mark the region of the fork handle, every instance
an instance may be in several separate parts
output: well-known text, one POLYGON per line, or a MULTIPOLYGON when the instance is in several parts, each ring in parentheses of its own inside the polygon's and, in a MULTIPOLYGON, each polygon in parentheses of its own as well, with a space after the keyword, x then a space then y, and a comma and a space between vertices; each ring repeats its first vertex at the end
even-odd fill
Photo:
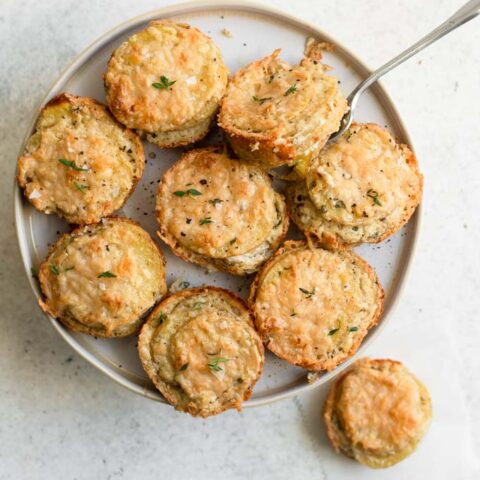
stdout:
POLYGON ((470 0, 453 15, 427 35, 407 49, 376 70, 356 87, 351 93, 348 98, 351 110, 355 108, 357 102, 360 96, 370 85, 376 81, 386 73, 416 54, 428 46, 442 37, 480 14, 480 0, 470 0))

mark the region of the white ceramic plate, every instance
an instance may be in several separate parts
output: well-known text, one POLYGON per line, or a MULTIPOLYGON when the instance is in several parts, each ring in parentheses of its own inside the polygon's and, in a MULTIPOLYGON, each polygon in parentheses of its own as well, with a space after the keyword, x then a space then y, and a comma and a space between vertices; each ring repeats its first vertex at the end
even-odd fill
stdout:
MULTIPOLYGON (((302 56, 306 37, 313 36, 336 45, 335 52, 325 54, 325 62, 334 67, 333 74, 340 79, 343 92, 346 96, 360 80, 368 74, 368 69, 355 57, 336 42, 306 22, 256 4, 235 1, 211 2, 178 5, 148 13, 120 25, 97 40, 74 61, 60 77, 42 101, 42 105, 52 97, 63 91, 93 97, 104 102, 102 75, 112 51, 134 32, 144 28, 150 20, 158 18, 172 18, 192 24, 211 36, 220 48, 231 72, 270 53, 276 48, 282 48, 282 58, 297 63, 302 56), (224 28, 232 34, 227 37, 224 28)), ((308 383, 306 371, 292 366, 268 353, 263 376, 256 386, 251 399, 245 403, 246 407, 259 405, 290 396, 322 384, 337 374, 359 355, 363 354, 366 348, 377 336, 391 314, 393 305, 397 300, 411 260, 421 212, 417 210, 407 226, 390 239, 377 246, 365 245, 356 250, 375 268, 386 291, 385 310, 380 324, 369 333, 356 355, 328 374, 324 374, 313 384, 308 383)), ((154 400, 165 402, 142 370, 136 350, 136 338, 105 340, 70 332, 54 319, 50 318, 52 324, 63 338, 81 355, 107 375, 129 389, 154 400)), ((69 226, 54 215, 48 216, 38 212, 24 199, 20 189, 15 186, 15 217, 19 243, 25 268, 35 295, 40 296, 39 286, 30 276, 31 267, 37 268, 46 254, 48 246, 60 233, 68 230, 69 226)), ((162 150, 145 143, 147 159, 146 171, 135 192, 120 213, 137 220, 155 238, 156 223, 154 209, 157 184, 163 173, 181 155, 181 149, 162 150)), ((250 279, 232 277, 221 273, 208 275, 200 268, 184 262, 172 255, 167 247, 161 244, 167 259, 168 284, 180 277, 194 286, 211 284, 225 287, 245 297, 250 279)), ((403 142, 410 143, 407 133, 390 99, 378 83, 361 100, 356 116, 356 120, 376 122, 387 127, 403 142)), ((218 142, 221 138, 219 131, 210 133, 208 142, 218 142)), ((34 113, 25 140, 32 132, 39 109, 34 113)))

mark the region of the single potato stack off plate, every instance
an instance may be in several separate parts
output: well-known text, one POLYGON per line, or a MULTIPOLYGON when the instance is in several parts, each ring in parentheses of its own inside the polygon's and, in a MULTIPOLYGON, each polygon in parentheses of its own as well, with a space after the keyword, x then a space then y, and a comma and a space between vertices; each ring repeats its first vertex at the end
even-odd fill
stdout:
POLYGON ((146 29, 133 35, 115 50, 108 64, 105 80, 107 102, 112 112, 121 123, 137 130, 149 141, 164 149, 192 143, 204 137, 210 128, 228 81, 228 71, 223 62, 221 52, 211 39, 199 30, 188 25, 164 20, 152 21, 146 29))
POLYGON ((383 468, 392 466, 405 458, 413 452, 429 426, 432 413, 432 406, 430 396, 425 386, 400 362, 391 360, 365 358, 355 362, 353 366, 336 380, 331 389, 324 407, 324 419, 329 437, 336 450, 372 468, 383 468))
MULTIPOLYGON (((134 62, 136 48, 147 54, 151 45, 143 42, 142 36, 151 26, 151 22, 170 20, 191 25, 192 29, 172 34, 171 39, 179 35, 194 36, 201 41, 208 35, 222 55, 225 65, 216 69, 222 80, 220 89, 207 83, 204 94, 201 90, 202 76, 197 76, 195 85, 187 64, 182 64, 186 74, 178 75, 179 63, 173 60, 168 71, 161 69, 142 74, 142 62, 134 66, 123 63, 122 54, 118 59, 126 75, 139 75, 150 103, 148 109, 131 102, 136 119, 142 119, 145 112, 151 112, 161 123, 127 125, 154 140, 153 134, 159 133, 162 149, 150 142, 142 143, 145 150, 144 173, 134 191, 118 213, 138 222, 160 246, 166 258, 167 282, 171 291, 177 287, 213 285, 230 290, 245 299, 252 280, 251 276, 233 275, 218 271, 208 273, 205 267, 181 259, 155 234, 159 228, 155 211, 158 186, 161 179, 185 152, 178 149, 163 148, 168 142, 191 141, 195 136, 188 129, 204 132, 198 112, 207 112, 204 126, 211 112, 208 98, 220 97, 226 85, 225 67, 233 74, 281 48, 281 61, 295 66, 304 57, 307 38, 335 45, 335 50, 323 50, 321 63, 332 67, 333 74, 345 94, 351 91, 368 73, 368 69, 344 47, 326 35, 316 26, 269 8, 239 1, 221 3, 199 2, 157 10, 128 21, 102 36, 73 62, 60 77, 41 102, 42 108, 51 99, 65 91, 81 97, 95 98, 106 104, 104 77, 113 53, 137 34, 140 41, 129 44, 134 62), (186 121, 187 116, 177 117, 177 112, 193 111, 192 124, 186 121), (161 131, 162 119, 166 119, 167 130, 161 131), (185 96, 179 95, 184 88, 185 96)), ((138 356, 136 337, 106 339, 73 331, 49 314, 53 327, 77 352, 108 376, 136 393, 159 402, 167 403, 144 370, 138 356)), ((419 227, 420 213, 418 209, 409 222, 384 242, 376 245, 365 244, 355 249, 375 270, 385 291, 384 314, 377 325, 369 329, 359 348, 358 354, 375 339, 388 320, 401 292, 412 257, 419 227)), ((39 282, 29 271, 38 271, 49 250, 61 234, 72 230, 67 222, 55 215, 46 215, 36 209, 23 194, 21 187, 15 186, 15 217, 20 249, 32 289, 39 300, 42 296, 39 282)), ((347 359, 331 371, 319 374, 316 383, 309 382, 308 371, 288 363, 266 351, 264 373, 258 381, 250 398, 243 403, 244 407, 261 405, 306 391, 326 382, 347 366, 356 355, 347 359)), ((375 84, 365 95, 356 112, 358 122, 372 122, 386 127, 399 142, 411 146, 407 132, 392 102, 380 84, 375 84)), ((56 162, 69 181, 74 180, 83 186, 85 177, 93 172, 81 172, 59 163, 55 155, 56 162)), ((188 64, 199 65, 204 61, 196 57, 200 49, 207 48, 210 62, 215 63, 215 48, 207 42, 190 50, 194 58, 188 64)), ((223 132, 213 130, 196 148, 223 143, 223 132)), ((25 136, 25 145, 35 131, 35 124, 42 111, 39 107, 34 113, 25 136)), ((88 198, 79 190, 75 190, 76 197, 70 196, 76 205, 88 198)), ((76 166, 84 166, 79 157, 65 158, 76 166)), ((119 278, 95 278, 91 281, 118 282, 119 278)), ((128 146, 125 152, 116 148, 129 164, 128 146)), ((290 238, 298 238, 302 234, 290 228, 290 238)), ((201 189, 197 186, 183 186, 178 190, 201 189)), ((281 100, 293 101, 291 92, 281 100)), ((261 105, 248 98, 257 107, 266 107, 267 101, 261 105)), ((179 197, 175 200, 196 200, 189 197, 179 197)), ((210 213, 206 211, 199 219, 208 217, 210 213)), ((205 223, 201 226, 213 228, 213 224, 205 223)), ((131 174, 122 173, 123 177, 132 178, 131 174)), ((247 234, 241 240, 250 241, 247 234)))
POLYGON ((215 270, 220 270, 237 275, 244 275, 256 271, 273 253, 287 233, 289 222, 284 197, 273 189, 271 180, 262 170, 231 158, 219 148, 192 149, 164 174, 159 187, 156 210, 160 228, 158 232, 161 239, 181 258, 215 270))
POLYGON ((241 403, 250 397, 253 387, 263 370, 264 356, 263 344, 253 326, 251 314, 244 302, 227 290, 213 287, 205 287, 181 291, 167 298, 158 305, 150 315, 141 332, 138 349, 143 366, 154 383, 167 400, 179 410, 187 412, 194 416, 206 417, 220 413, 230 408, 241 409, 241 403))

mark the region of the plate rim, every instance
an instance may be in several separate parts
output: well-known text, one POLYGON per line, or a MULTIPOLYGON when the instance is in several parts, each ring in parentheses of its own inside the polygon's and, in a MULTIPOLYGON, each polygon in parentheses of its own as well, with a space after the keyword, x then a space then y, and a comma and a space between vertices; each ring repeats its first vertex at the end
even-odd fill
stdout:
MULTIPOLYGON (((70 74, 74 72, 82 62, 112 38, 137 25, 158 16, 170 16, 205 10, 223 9, 251 13, 257 13, 285 21, 316 33, 327 41, 339 47, 345 56, 354 61, 361 71, 357 73, 362 77, 369 75, 372 71, 365 62, 343 45, 312 23, 280 8, 249 0, 195 0, 176 4, 172 4, 137 15, 118 24, 95 39, 71 60, 48 87, 47 92, 33 110, 25 135, 19 149, 19 155, 23 150, 27 141, 30 136, 41 109, 61 82, 70 74)), ((408 253, 397 276, 388 308, 384 310, 381 321, 362 343, 353 355, 331 371, 323 374, 320 379, 312 383, 306 382, 273 394, 243 402, 242 407, 249 408, 266 405, 315 389, 331 380, 352 363, 370 347, 391 320, 404 291, 416 252, 421 229, 423 208, 421 202, 409 221, 412 231, 407 249, 408 253)), ((169 405, 162 396, 128 380, 125 376, 116 371, 78 343, 56 319, 42 312, 57 332, 76 352, 108 377, 129 390, 146 398, 154 400, 161 404, 169 405)), ((23 193, 18 185, 15 168, 13 195, 14 220, 18 247, 20 252, 25 273, 33 293, 37 301, 42 297, 38 284, 33 279, 30 271, 28 246, 26 242, 26 236, 23 226, 22 211, 23 193)), ((393 100, 381 81, 377 81, 371 88, 384 99, 383 109, 390 109, 390 115, 394 117, 403 139, 415 154, 412 140, 403 120, 393 100)))

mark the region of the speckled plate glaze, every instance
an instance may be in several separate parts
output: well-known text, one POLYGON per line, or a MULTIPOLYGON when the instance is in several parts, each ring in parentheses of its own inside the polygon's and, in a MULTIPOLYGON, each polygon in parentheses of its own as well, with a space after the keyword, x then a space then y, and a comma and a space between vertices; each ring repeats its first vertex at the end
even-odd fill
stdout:
MULTIPOLYGON (((369 71, 366 66, 346 49, 309 23, 272 9, 252 3, 237 1, 207 1, 172 6, 151 12, 128 21, 105 34, 79 55, 54 84, 42 102, 44 104, 52 97, 63 91, 89 96, 105 102, 102 76, 112 51, 136 31, 143 29, 151 19, 170 18, 192 24, 211 36, 220 48, 231 72, 270 53, 276 48, 282 48, 282 57, 291 62, 296 62, 301 58, 306 37, 313 36, 336 45, 335 52, 325 53, 325 62, 334 67, 333 74, 341 80, 341 88, 346 96, 369 71)), ((410 264, 419 227, 420 212, 418 208, 409 223, 393 237, 379 245, 364 245, 356 250, 375 268, 386 291, 385 310, 380 324, 369 333, 356 355, 331 372, 323 374, 313 383, 307 382, 307 371, 292 366, 268 353, 263 376, 256 386, 251 399, 244 403, 245 407, 258 406, 312 389, 326 382, 346 367, 373 342, 390 317, 397 301, 410 264)), ((76 351, 108 376, 129 389, 150 399, 165 403, 164 399, 155 389, 142 369, 136 350, 137 337, 117 340, 104 340, 70 332, 54 319, 49 320, 59 333, 76 351)), ((31 268, 37 268, 46 254, 49 245, 62 232, 69 230, 69 226, 54 215, 47 216, 36 211, 24 198, 19 188, 15 186, 15 216, 18 239, 25 269, 35 296, 40 297, 39 285, 30 275, 31 268)), ((181 149, 162 150, 145 143, 147 161, 145 173, 135 192, 120 213, 138 220, 155 239, 156 223, 154 209, 157 184, 163 173, 182 153, 181 149)), ((362 98, 356 114, 356 120, 376 122, 389 128, 397 138, 411 146, 408 135, 392 102, 381 85, 377 84, 362 98)), ((168 284, 180 278, 194 286, 209 284, 226 287, 245 298, 251 278, 238 278, 223 274, 206 274, 202 269, 184 262, 172 255, 167 247, 160 244, 167 258, 168 284)), ((213 131, 207 139, 207 144, 221 141, 221 132, 213 131)), ((33 114, 25 141, 31 133, 41 106, 33 114)))

